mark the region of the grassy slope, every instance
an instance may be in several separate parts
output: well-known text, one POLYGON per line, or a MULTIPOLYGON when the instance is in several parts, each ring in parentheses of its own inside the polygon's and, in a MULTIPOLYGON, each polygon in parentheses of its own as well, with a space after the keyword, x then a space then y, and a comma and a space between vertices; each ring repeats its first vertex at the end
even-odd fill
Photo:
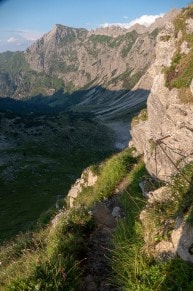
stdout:
POLYGON ((87 192, 87 200, 84 192, 82 194, 81 205, 77 205, 75 209, 69 209, 62 213, 59 219, 59 223, 54 228, 49 225, 36 232, 20 235, 11 243, 1 248, 0 253, 1 260, 0 279, 3 288, 7 288, 11 290, 72 290, 76 285, 81 274, 81 262, 84 251, 84 238, 88 232, 93 226, 92 218, 88 211, 94 202, 104 198, 110 196, 117 185, 126 174, 129 168, 131 168, 135 160, 130 154, 129 150, 125 150, 106 161, 99 167, 95 167, 99 174, 99 178, 94 188, 89 188, 87 192))
MULTIPOLYGON (((147 175, 143 163, 138 163, 129 174, 129 179, 130 183, 127 190, 123 194, 121 198, 121 202, 126 214, 125 220, 121 221, 114 237, 113 261, 112 264, 118 286, 122 286, 124 290, 134 291, 139 290, 147 291, 186 290, 192 290, 193 286, 192 274, 193 270, 193 266, 179 258, 171 259, 167 261, 157 261, 152 254, 153 249, 145 249, 144 236, 144 230, 141 225, 140 214, 144 208, 145 202, 138 185, 140 179, 144 174, 147 175)), ((158 202, 152 207, 147 209, 149 220, 146 222, 149 228, 148 231, 153 235, 152 239, 156 245, 158 240, 166 239, 164 232, 165 222, 169 219, 173 219, 183 214, 187 217, 187 221, 192 222, 192 201, 190 193, 192 193, 192 186, 186 181, 182 175, 178 175, 173 180, 172 184, 168 189, 175 198, 165 204, 158 202), (155 236, 156 231, 159 232, 159 237, 155 236)), ((192 165, 188 165, 183 170, 183 174, 188 179, 192 178, 192 165)))
POLYGON ((8 94, 4 91, 3 86, 0 90, 0 95, 6 97, 12 95, 19 88, 19 92, 17 92, 17 95, 21 94, 22 96, 24 91, 25 92, 24 96, 34 96, 37 94, 47 94, 49 89, 53 89, 56 91, 64 87, 64 81, 56 77, 52 77, 47 75, 43 73, 38 73, 30 69, 29 65, 25 60, 23 52, 8 52, 0 53, 0 62, 1 74, 7 76, 2 84, 4 85, 4 82, 7 82, 7 86, 13 88, 8 94))
MULTIPOLYGON (((146 203, 141 194, 138 184, 141 178, 148 175, 142 161, 137 161, 131 155, 131 151, 127 149, 122 152, 113 156, 100 165, 92 168, 99 176, 98 180, 94 187, 84 189, 80 196, 75 209, 68 209, 60 214, 58 218, 58 222, 55 227, 48 225, 38 231, 18 236, 15 241, 1 248, 0 253, 1 260, 0 279, 3 290, 75 290, 81 276, 81 262, 84 258, 84 240, 92 228, 94 227, 92 217, 89 213, 90 207, 97 201, 105 198, 111 196, 118 183, 122 180, 123 177, 128 177, 129 183, 127 190, 121 195, 120 200, 125 213, 125 218, 121 220, 115 233, 113 240, 114 247, 112 251, 112 266, 114 273, 112 280, 114 284, 120 286, 125 290, 169 290, 192 290, 193 284, 192 277, 193 267, 187 263, 178 258, 164 262, 162 261, 157 261, 144 251, 143 231, 139 216, 146 203)), ((187 192, 178 186, 182 184, 181 177, 175 177, 171 190, 176 192, 178 188, 182 201, 187 201, 187 192)), ((191 172, 189 166, 184 173, 186 174, 191 172)), ((171 205, 171 209, 177 210, 171 205)), ((172 215, 170 211, 168 215, 172 215)))

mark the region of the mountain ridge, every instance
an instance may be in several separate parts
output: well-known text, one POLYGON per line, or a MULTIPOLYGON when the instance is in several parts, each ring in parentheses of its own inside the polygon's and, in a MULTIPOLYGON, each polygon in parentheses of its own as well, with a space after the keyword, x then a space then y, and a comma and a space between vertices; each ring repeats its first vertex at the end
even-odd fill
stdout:
POLYGON ((20 99, 40 94, 47 95, 51 95, 63 87, 65 92, 69 92, 91 87, 98 85, 114 90, 127 89, 131 90, 152 63, 154 59, 154 50, 157 34, 166 21, 170 16, 165 16, 160 20, 151 29, 137 24, 127 30, 119 27, 114 27, 102 28, 90 31, 83 28, 72 28, 60 24, 56 24, 51 31, 47 33, 41 38, 31 45, 25 52, 15 53, 8 57, 6 53, 0 54, 0 66, 1 70, 0 75, 0 96, 20 99), (12 67, 18 67, 15 72, 12 67), (17 63, 20 59, 20 65, 17 63), (4 65, 7 61, 8 65, 4 65))

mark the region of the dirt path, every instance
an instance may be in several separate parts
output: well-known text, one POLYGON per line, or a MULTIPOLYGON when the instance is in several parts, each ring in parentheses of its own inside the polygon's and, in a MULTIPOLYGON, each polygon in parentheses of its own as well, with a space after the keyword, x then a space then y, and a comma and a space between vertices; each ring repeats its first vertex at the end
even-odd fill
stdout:
POLYGON ((92 211, 96 226, 86 239, 86 259, 84 262, 84 277, 82 278, 82 282, 77 291, 120 291, 123 289, 116 286, 111 280, 113 276, 113 272, 111 266, 111 260, 110 260, 112 245, 112 235, 116 228, 118 218, 124 217, 123 211, 120 207, 119 202, 119 197, 120 193, 125 190, 128 184, 128 180, 124 179, 118 186, 115 190, 114 195, 108 200, 104 202, 100 202, 96 203, 92 211))

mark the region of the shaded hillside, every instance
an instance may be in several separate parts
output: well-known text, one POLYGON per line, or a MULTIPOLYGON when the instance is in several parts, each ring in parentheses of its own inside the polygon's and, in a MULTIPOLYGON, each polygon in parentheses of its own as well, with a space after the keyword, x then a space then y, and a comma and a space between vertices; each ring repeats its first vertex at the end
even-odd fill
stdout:
MULTIPOLYGON (((78 113, 69 112, 57 114, 16 114, 8 112, 0 112, 0 206, 2 210, 0 216, 0 240, 8 238, 16 234, 20 231, 25 231, 35 225, 40 216, 44 212, 52 208, 51 215, 57 210, 56 203, 61 207, 64 203, 63 200, 72 184, 84 168, 93 163, 97 163, 111 154, 115 150, 113 136, 110 131, 106 127, 92 119, 90 115, 78 113)), ((42 218, 44 221, 44 213, 42 218)))

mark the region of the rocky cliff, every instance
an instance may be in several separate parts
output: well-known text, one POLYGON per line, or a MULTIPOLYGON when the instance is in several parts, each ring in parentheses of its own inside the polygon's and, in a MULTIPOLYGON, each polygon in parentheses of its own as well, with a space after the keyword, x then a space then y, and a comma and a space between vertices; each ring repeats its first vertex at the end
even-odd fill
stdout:
POLYGON ((115 36, 107 35, 106 32, 97 34, 97 31, 91 32, 84 29, 79 29, 71 28, 56 24, 52 31, 45 35, 28 49, 24 53, 20 53, 19 58, 22 59, 21 65, 15 64, 16 60, 14 54, 10 56, 5 53, 0 55, 1 74, 0 79, 2 85, 0 93, 1 97, 9 97, 20 98, 41 93, 45 95, 51 95, 56 92, 59 88, 63 88, 67 91, 74 91, 83 88, 89 88, 93 86, 99 85, 112 90, 131 89, 143 74, 153 61, 154 57, 155 38, 154 33, 147 32, 140 34, 135 30, 115 36), (14 64, 15 69, 11 69, 14 64))
POLYGON ((171 23, 167 23, 166 27, 161 32, 157 37, 156 52, 156 57, 155 61, 149 69, 144 77, 140 81, 141 87, 147 79, 153 79, 153 83, 147 103, 147 109, 146 120, 138 118, 138 123, 133 127, 131 132, 132 136, 132 140, 134 145, 140 153, 144 155, 144 160, 148 170, 151 174, 163 180, 167 180, 181 168, 186 163, 192 159, 193 146, 192 142, 193 136, 193 121, 192 117, 193 111, 193 82, 192 59, 193 37, 192 39, 193 25, 192 17, 193 9, 192 5, 182 11, 180 15, 171 23))

